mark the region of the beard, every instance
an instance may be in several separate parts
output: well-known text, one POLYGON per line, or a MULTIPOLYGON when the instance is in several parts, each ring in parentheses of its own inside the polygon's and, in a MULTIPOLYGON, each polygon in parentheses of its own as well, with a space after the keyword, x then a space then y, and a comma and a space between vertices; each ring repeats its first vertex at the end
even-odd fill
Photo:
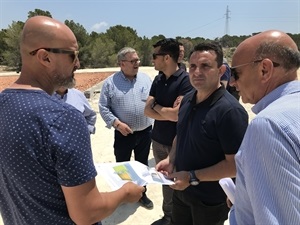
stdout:
POLYGON ((76 83, 76 81, 74 77, 74 72, 71 77, 68 77, 64 75, 60 75, 56 74, 54 77, 56 82, 55 82, 59 88, 60 87, 71 88, 75 87, 76 83))

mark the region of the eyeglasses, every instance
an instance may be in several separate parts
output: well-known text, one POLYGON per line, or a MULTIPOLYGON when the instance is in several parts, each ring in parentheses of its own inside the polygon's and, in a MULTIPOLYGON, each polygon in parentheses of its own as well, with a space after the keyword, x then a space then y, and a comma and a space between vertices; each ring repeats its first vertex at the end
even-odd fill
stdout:
MULTIPOLYGON (((246 63, 233 67, 230 68, 231 72, 231 77, 235 78, 234 79, 234 80, 238 80, 239 78, 237 70, 236 72, 236 68, 237 68, 249 65, 254 63, 258 63, 264 60, 265 59, 257 59, 259 60, 255 60, 251 62, 246 63)), ((280 64, 272 61, 274 67, 276 67, 280 66, 280 64)))
POLYGON ((30 52, 29 54, 31 55, 35 55, 38 51, 42 49, 47 51, 50 52, 60 54, 67 54, 71 56, 73 63, 74 63, 77 58, 78 60, 79 51, 67 50, 56 48, 40 48, 30 52))
POLYGON ((132 60, 123 60, 121 61, 130 62, 133 66, 135 64, 139 64, 140 63, 140 59, 134 59, 132 60))
POLYGON ((152 56, 154 61, 156 59, 157 57, 158 56, 164 56, 168 54, 165 53, 153 53, 152 56))

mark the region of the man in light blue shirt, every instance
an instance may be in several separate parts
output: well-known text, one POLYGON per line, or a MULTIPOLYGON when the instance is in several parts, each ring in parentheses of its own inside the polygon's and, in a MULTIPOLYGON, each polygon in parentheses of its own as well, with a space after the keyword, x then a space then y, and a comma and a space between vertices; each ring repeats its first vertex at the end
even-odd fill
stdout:
POLYGON ((264 225, 292 225, 300 223, 300 104, 300 83, 297 77, 297 71, 300 65, 299 51, 296 44, 287 34, 280 31, 270 30, 251 37, 242 42, 235 51, 232 62, 232 74, 231 85, 235 86, 240 93, 243 102, 255 104, 252 110, 257 115, 249 125, 240 148, 236 156, 237 175, 236 182, 235 203, 231 210, 230 217, 230 224, 245 225, 249 224, 264 225))
MULTIPOLYGON (((151 142, 151 135, 153 119, 146 117, 144 113, 145 104, 149 94, 149 92, 152 82, 149 76, 143 73, 138 72, 140 60, 137 53, 133 48, 125 47, 120 50, 117 55, 118 63, 121 69, 120 71, 113 74, 104 81, 101 92, 99 102, 99 111, 108 128, 115 127, 114 152, 117 162, 129 161, 133 150, 134 154, 135 160, 147 165, 151 142)), ((141 204, 148 209, 153 209, 153 202, 144 193, 140 201, 141 204)))
MULTIPOLYGON (((81 91, 74 88, 61 87, 52 95, 54 96, 58 99, 63 101, 71 105, 81 112, 85 118, 90 134, 94 134, 96 129, 95 130, 95 125, 97 116, 96 113, 91 107, 89 103, 84 95, 81 91)), ((74 83, 73 87, 75 84, 75 80, 74 79, 74 83)))

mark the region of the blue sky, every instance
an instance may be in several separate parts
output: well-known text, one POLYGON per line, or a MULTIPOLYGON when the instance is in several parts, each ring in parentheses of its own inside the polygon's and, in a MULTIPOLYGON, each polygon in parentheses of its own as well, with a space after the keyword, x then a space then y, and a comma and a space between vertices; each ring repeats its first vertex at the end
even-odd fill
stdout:
POLYGON ((53 18, 63 21, 67 19, 83 25, 88 32, 94 31, 99 33, 104 32, 111 26, 119 25, 128 26, 136 30, 138 35, 142 37, 145 36, 151 38, 152 36, 161 34, 167 37, 174 37, 178 36, 187 37, 201 37, 213 39, 217 37, 222 37, 226 32, 226 9, 227 5, 229 9, 228 32, 229 35, 251 35, 252 33, 270 29, 276 29, 295 34, 300 32, 300 0, 38 0, 34 1, 22 0, 0 0, 0 29, 8 28, 12 21, 26 21, 29 12, 38 9, 51 12, 53 18))

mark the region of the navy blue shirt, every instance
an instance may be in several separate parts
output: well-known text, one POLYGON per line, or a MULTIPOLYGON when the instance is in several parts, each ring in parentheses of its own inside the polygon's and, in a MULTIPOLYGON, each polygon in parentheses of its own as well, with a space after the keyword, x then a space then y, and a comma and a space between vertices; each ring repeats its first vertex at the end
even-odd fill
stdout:
MULTIPOLYGON (((179 69, 171 76, 167 79, 163 73, 158 74, 155 78, 152 84, 149 95, 154 97, 156 102, 160 105, 164 107, 172 107, 175 101, 178 96, 183 96, 194 88, 190 84, 188 73, 181 69, 179 69)), ((176 122, 168 121, 163 121, 155 120, 154 125, 152 132, 152 139, 157 142, 164 145, 171 146, 174 138, 176 134, 176 122)))
POLYGON ((74 224, 69 216, 61 185, 70 187, 80 185, 94 178, 97 174, 93 163, 89 132, 83 115, 73 107, 54 98, 42 91, 36 90, 24 90, 6 89, 0 95, 0 200, 0 208, 2 217, 5 224, 74 224))
MULTIPOLYGON (((179 113, 179 119, 177 125, 177 140, 175 165, 177 171, 187 171, 205 168, 216 164, 225 159, 225 154, 235 154, 238 150, 241 143, 248 124, 248 114, 239 102, 221 86, 214 93, 201 103, 196 104, 196 91, 187 94, 182 101, 179 113)), ((196 186, 190 186, 183 191, 192 195, 202 201, 212 203, 218 203, 226 201, 226 197, 217 180, 213 182, 201 182, 196 186)))

